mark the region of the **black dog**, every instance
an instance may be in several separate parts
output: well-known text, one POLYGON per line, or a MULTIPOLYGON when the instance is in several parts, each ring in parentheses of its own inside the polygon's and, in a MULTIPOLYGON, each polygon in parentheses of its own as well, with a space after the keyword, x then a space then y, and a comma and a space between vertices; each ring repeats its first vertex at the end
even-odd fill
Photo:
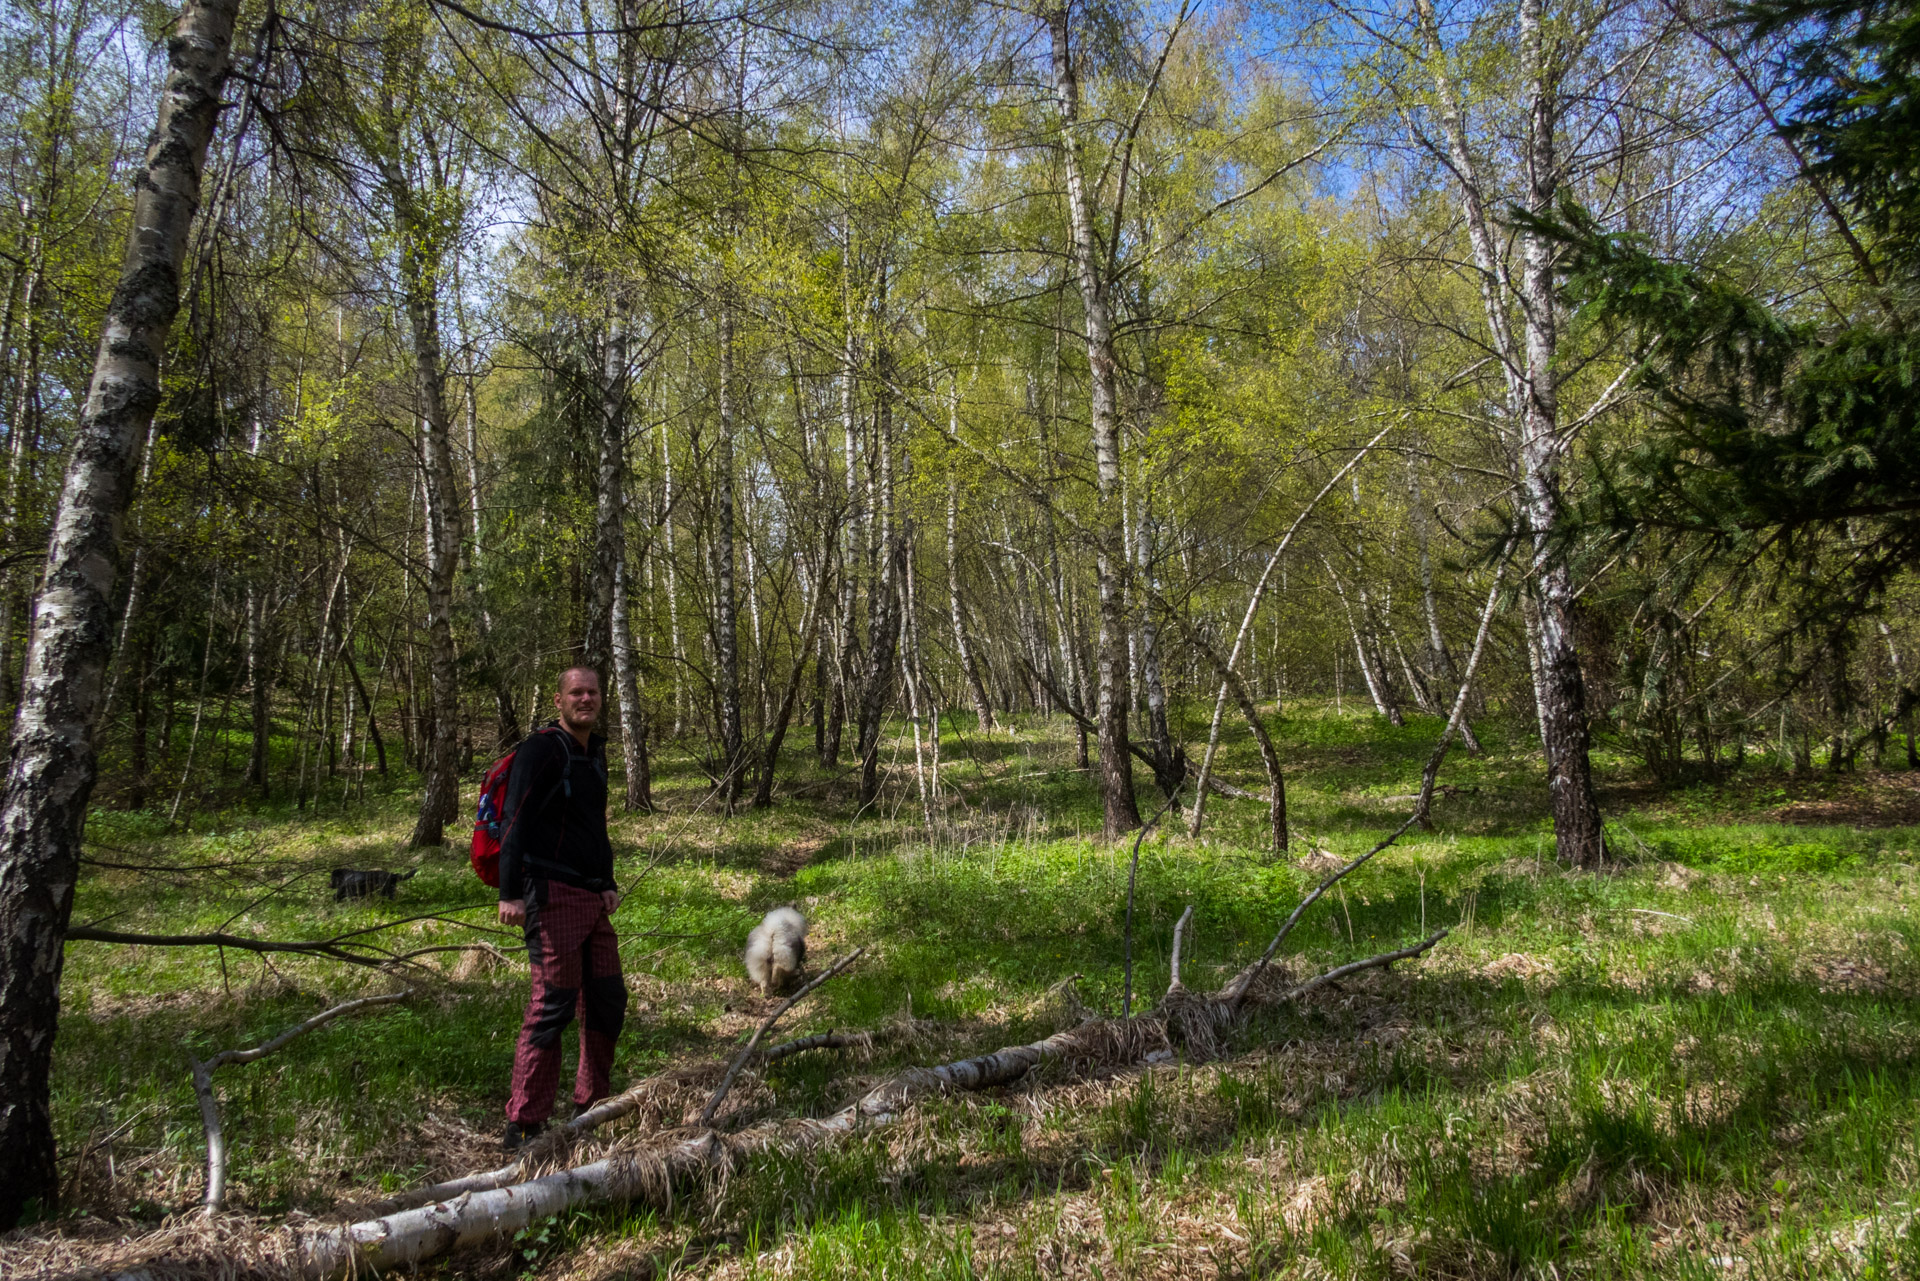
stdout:
POLYGON ((347 898, 365 898, 381 892, 389 899, 393 898, 398 884, 417 874, 417 868, 401 874, 383 870, 363 870, 347 868, 336 868, 331 871, 331 886, 335 893, 336 901, 343 901, 347 898))

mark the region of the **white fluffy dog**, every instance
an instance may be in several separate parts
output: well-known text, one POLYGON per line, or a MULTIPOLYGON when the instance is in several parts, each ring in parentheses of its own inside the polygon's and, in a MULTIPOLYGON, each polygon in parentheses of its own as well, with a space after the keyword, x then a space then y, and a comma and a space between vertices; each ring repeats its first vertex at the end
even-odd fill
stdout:
POLYGON ((767 997, 785 990, 804 968, 807 919, 793 906, 782 906, 771 910, 749 936, 743 959, 750 979, 767 997))

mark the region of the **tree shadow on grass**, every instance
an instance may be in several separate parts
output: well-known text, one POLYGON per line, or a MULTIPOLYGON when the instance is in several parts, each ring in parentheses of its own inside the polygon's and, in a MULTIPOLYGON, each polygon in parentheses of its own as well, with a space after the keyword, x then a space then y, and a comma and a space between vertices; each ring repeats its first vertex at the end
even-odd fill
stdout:
MULTIPOLYGON (((1780 1133, 1826 1117, 1818 1158, 1850 1172, 1853 1190, 1871 1195, 1899 1176, 1898 1123, 1920 1100, 1920 1061, 1912 1051, 1838 1039, 1749 1058, 1744 1074, 1656 1083, 1650 1091, 1604 1077, 1575 1080, 1565 1094, 1535 1101, 1535 1114, 1513 1128, 1525 1148, 1516 1156, 1494 1135, 1470 1125, 1455 1128, 1451 1098, 1487 1094, 1508 1082, 1514 1050, 1491 1044, 1471 1061, 1369 1041, 1364 1030, 1394 1008, 1493 1010, 1515 985, 1473 978, 1403 980, 1395 975, 1329 992, 1299 1013, 1267 1016, 1247 1030, 1265 1041, 1215 1074, 1170 1069, 1113 1071, 1071 1089, 1084 1121, 1072 1139, 1031 1145, 1019 1103, 1035 1085, 926 1105, 912 1132, 797 1158, 770 1152, 736 1175, 714 1215, 763 1240, 883 1207, 905 1217, 1004 1213, 1008 1204, 1102 1189, 1114 1168, 1133 1166, 1143 1179, 1233 1153, 1274 1133, 1347 1130, 1361 1146, 1391 1149, 1391 1173, 1364 1159, 1367 1186, 1333 1186, 1314 1223, 1287 1222, 1274 1204, 1249 1254, 1278 1258, 1325 1252, 1332 1231, 1367 1275, 1532 1275, 1599 1248, 1597 1235, 1644 1222, 1662 1206, 1752 1196, 1752 1172, 1774 1168, 1780 1133)), ((1803 1008, 1814 994, 1804 986, 1770 983, 1734 993, 1683 998, 1702 1004, 1803 1008)), ((1596 986, 1561 997, 1559 1013, 1573 1019, 1582 1002, 1621 1004, 1640 995, 1596 986)))

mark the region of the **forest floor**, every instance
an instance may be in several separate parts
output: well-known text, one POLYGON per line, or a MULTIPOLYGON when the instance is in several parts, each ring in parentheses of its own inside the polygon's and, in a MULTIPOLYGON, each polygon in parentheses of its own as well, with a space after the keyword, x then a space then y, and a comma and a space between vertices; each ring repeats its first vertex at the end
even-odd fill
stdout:
MULTIPOLYGON (((1759 765, 1724 783, 1655 790, 1628 761, 1601 754, 1610 837, 1621 861, 1600 876, 1555 867, 1541 767, 1529 740, 1488 727, 1486 756, 1449 759, 1434 833, 1413 832, 1317 905, 1282 954, 1295 976, 1453 929, 1420 961, 1369 973, 1243 1025, 1224 1060, 1030 1080, 1013 1089, 921 1103, 906 1123, 796 1159, 764 1155, 672 1210, 583 1210, 439 1265, 443 1275, 494 1277, 1876 1276, 1920 1275, 1920 930, 1920 775, 1903 770, 1796 779, 1759 765)), ((1089 1006, 1118 1010, 1128 847, 1099 841, 1097 800, 1065 728, 1036 721, 984 735, 948 722, 935 823, 925 824, 903 731, 880 814, 853 819, 849 782, 800 760, 775 809, 718 819, 690 760, 669 754, 658 788, 662 814, 616 819, 615 845, 629 898, 617 918, 632 998, 614 1088, 678 1067, 712 1073, 772 1005, 747 986, 737 955, 765 909, 793 900, 810 914, 815 965, 864 944, 867 956, 790 1015, 780 1034, 869 1029, 867 1052, 796 1055, 734 1090, 727 1121, 830 1111, 890 1072, 1035 1039, 1065 1026, 1055 984, 1074 973, 1089 1006)), ((62 1216, 0 1240, 0 1276, 77 1266, 198 1203, 205 1155, 187 1056, 257 1044, 340 999, 411 985, 411 1001, 336 1021, 260 1061, 219 1070, 236 1212, 267 1222, 350 1213, 387 1192, 493 1165, 526 977, 520 958, 465 950, 423 954, 407 978, 328 960, 74 941, 68 953, 53 1102, 67 1188, 62 1216)), ((416 917, 379 936, 396 951, 493 939, 489 896, 456 850, 404 852, 410 793, 312 813, 230 809, 172 833, 158 816, 96 812, 73 921, 129 932, 314 938, 416 917), (419 868, 392 900, 334 902, 327 871, 336 866, 419 868)), ((1157 828, 1140 853, 1138 987, 1149 1003, 1165 986, 1172 925, 1193 905, 1188 986, 1210 987, 1253 957, 1334 856, 1360 852, 1403 818, 1436 729, 1291 706, 1278 731, 1297 837, 1287 860, 1261 852, 1262 806, 1213 798, 1204 839, 1157 828)), ((1242 742, 1225 754, 1228 777, 1258 786, 1258 762, 1242 742)), ((1142 809, 1160 803, 1141 770, 1142 809)))

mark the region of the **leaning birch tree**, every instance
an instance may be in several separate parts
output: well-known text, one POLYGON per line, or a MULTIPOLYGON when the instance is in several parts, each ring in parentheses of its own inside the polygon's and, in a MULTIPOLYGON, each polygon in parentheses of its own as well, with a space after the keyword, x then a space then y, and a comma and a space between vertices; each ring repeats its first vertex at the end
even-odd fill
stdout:
POLYGON ((108 308, 58 507, 28 648, 22 698, 10 742, 10 763, 0 809, 0 1081, 0 1227, 11 1227, 32 1206, 52 1210, 59 1190, 50 1112, 50 1069, 59 1011, 59 983, 87 804, 96 780, 96 727, 110 655, 112 593, 118 567, 122 519, 131 497, 140 449, 161 398, 160 369, 171 325, 179 309, 182 271, 230 61, 238 0, 188 0, 168 44, 168 69, 154 131, 135 179, 133 221, 120 278, 108 308))

